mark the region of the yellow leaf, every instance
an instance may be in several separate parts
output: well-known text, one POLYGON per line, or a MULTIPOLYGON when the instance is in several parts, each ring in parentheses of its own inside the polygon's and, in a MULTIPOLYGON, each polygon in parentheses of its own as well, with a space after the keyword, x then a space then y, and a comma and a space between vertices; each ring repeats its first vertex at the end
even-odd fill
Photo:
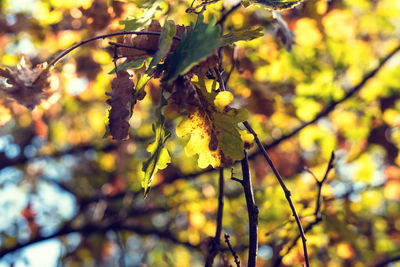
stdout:
POLYGON ((222 110, 223 109, 233 101, 233 96, 231 92, 227 91, 222 91, 217 94, 215 98, 214 103, 218 109, 222 110))

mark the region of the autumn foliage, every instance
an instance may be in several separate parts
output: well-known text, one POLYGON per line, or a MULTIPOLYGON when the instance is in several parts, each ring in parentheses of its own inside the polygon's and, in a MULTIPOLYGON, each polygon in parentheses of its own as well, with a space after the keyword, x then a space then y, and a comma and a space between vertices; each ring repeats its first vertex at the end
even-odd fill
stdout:
POLYGON ((398 1, 294 0, 182 1, 149 0, 124 1, 84 0, 80 1, 32 1, 30 8, 18 6, 12 1, 2 1, 0 7, 0 219, 0 264, 14 265, 23 261, 25 253, 20 249, 49 240, 55 241, 61 253, 47 256, 63 266, 314 266, 394 266, 400 259, 400 151, 400 28, 400 8, 398 1))

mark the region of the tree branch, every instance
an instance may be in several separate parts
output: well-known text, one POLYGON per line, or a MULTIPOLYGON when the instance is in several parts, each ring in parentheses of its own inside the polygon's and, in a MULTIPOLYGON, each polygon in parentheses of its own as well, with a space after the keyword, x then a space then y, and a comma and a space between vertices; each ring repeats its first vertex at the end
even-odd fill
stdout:
POLYGON ((275 167, 272 161, 263 146, 258 138, 257 134, 255 132, 247 121, 246 121, 242 123, 244 124, 244 126, 252 133, 256 142, 258 146, 271 168, 276 177, 284 192, 286 198, 292 211, 293 215, 295 218, 299 231, 302 238, 304 254, 306 265, 308 267, 309 267, 309 262, 306 243, 306 240, 303 228, 299 217, 293 203, 291 199, 291 194, 284 183, 284 182, 278 171, 275 167))
POLYGON ((20 243, 8 248, 5 248, 0 251, 0 258, 1 258, 8 254, 16 251, 23 248, 31 245, 37 243, 54 238, 67 235, 73 233, 77 233, 88 234, 97 233, 104 234, 104 232, 109 230, 118 231, 125 230, 134 232, 139 235, 145 236, 150 235, 156 235, 160 238, 177 244, 185 246, 192 249, 200 250, 200 247, 189 242, 184 242, 179 240, 170 232, 166 230, 161 231, 157 229, 145 228, 141 226, 123 224, 123 222, 116 222, 105 225, 99 225, 91 223, 85 225, 81 227, 76 228, 72 227, 72 220, 70 220, 61 228, 57 231, 51 235, 45 236, 39 235, 25 243, 20 243))
MULTIPOLYGON (((314 176, 315 179, 318 187, 318 194, 316 202, 316 207, 314 213, 315 219, 304 229, 304 233, 306 233, 311 230, 315 225, 319 224, 322 220, 321 208, 322 204, 322 187, 325 183, 327 180, 328 175, 330 171, 334 168, 334 164, 335 156, 334 152, 332 150, 331 157, 328 164, 327 169, 322 180, 320 181, 314 176)), ((301 236, 300 234, 296 236, 296 237, 283 255, 279 256, 276 262, 276 264, 280 264, 283 258, 284 257, 294 248, 298 240, 301 236)))
POLYGON ((216 233, 214 238, 211 242, 211 243, 206 259, 205 267, 211 267, 213 264, 215 256, 217 255, 220 250, 220 240, 222 229, 223 210, 224 202, 224 181, 223 168, 219 168, 219 185, 218 206, 217 214, 216 227, 216 233))
POLYGON ((224 14, 222 16, 217 22, 216 25, 218 25, 223 24, 228 16, 234 11, 241 6, 241 5, 240 1, 239 3, 235 5, 229 10, 224 14))
POLYGON ((247 152, 244 150, 245 157, 241 161, 242 170, 243 178, 240 182, 243 187, 245 195, 248 213, 249 223, 249 244, 248 263, 248 267, 255 267, 256 263, 258 247, 258 216, 259 210, 255 203, 253 190, 251 182, 251 178, 250 173, 248 162, 247 152))
MULTIPOLYGON (((110 37, 124 35, 132 34, 141 35, 155 35, 159 36, 161 34, 160 32, 140 31, 120 31, 122 32, 118 32, 101 35, 90 38, 82 41, 74 45, 63 52, 48 64, 47 69, 54 65, 65 56, 77 48, 87 43, 100 39, 104 39, 110 37)), ((181 40, 182 39, 178 36, 174 36, 173 38, 177 40, 181 40)), ((39 74, 38 76, 33 83, 34 84, 39 80, 40 76, 39 74)))

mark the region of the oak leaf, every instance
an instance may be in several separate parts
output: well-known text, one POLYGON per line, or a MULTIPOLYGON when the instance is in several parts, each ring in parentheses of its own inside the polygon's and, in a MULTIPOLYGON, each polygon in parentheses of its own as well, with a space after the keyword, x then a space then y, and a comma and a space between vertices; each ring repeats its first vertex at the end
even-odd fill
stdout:
POLYGON ((150 156, 143 164, 142 170, 144 175, 142 179, 142 186, 145 191, 144 197, 146 198, 150 190, 150 187, 154 177, 158 170, 165 169, 167 165, 171 160, 168 150, 164 147, 167 140, 171 135, 170 131, 166 128, 164 126, 165 119, 162 113, 162 109, 167 103, 166 99, 162 95, 161 97, 160 106, 156 110, 156 116, 158 117, 158 121, 152 125, 155 136, 155 140, 147 147, 147 151, 150 152, 150 156))
POLYGON ((190 134, 191 137, 184 150, 189 157, 198 153, 198 167, 205 168, 210 165, 215 168, 222 166, 228 166, 244 157, 243 148, 244 150, 244 143, 241 137, 242 133, 237 124, 247 119, 247 112, 243 109, 235 109, 228 106, 233 99, 232 93, 226 91, 220 92, 208 92, 204 85, 199 82, 200 88, 196 86, 196 93, 200 103, 189 111, 188 118, 178 125, 176 130, 177 136, 182 137, 190 134))
POLYGON ((0 77, 6 78, 6 83, 0 86, 0 90, 4 92, 8 96, 14 99, 31 110, 40 103, 42 99, 48 98, 53 93, 48 90, 50 84, 48 83, 49 71, 46 63, 38 65, 34 68, 31 68, 31 63, 24 58, 22 58, 16 69, 0 68, 0 77))

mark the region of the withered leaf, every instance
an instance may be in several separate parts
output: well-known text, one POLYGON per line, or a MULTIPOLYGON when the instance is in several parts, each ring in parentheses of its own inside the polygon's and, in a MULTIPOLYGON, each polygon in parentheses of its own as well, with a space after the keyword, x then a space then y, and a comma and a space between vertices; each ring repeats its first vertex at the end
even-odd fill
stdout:
POLYGON ((287 24, 280 13, 277 11, 272 11, 275 27, 276 25, 276 36, 281 40, 284 45, 286 49, 289 53, 292 49, 292 45, 294 44, 294 32, 289 29, 287 24))
POLYGON ((30 62, 22 58, 16 69, 0 68, 0 77, 6 78, 6 83, 0 86, 0 90, 4 92, 8 96, 14 99, 19 103, 31 110, 43 100, 51 95, 51 93, 48 89, 50 85, 48 81, 49 74, 49 70, 46 63, 38 65, 33 69, 31 67, 30 62))
POLYGON ((133 99, 133 88, 134 84, 129 77, 129 73, 125 71, 119 71, 117 77, 113 79, 111 83, 112 91, 105 94, 112 97, 106 101, 111 107, 111 109, 109 112, 109 129, 110 133, 114 140, 118 140, 119 141, 128 139, 129 123, 130 111, 133 99))

